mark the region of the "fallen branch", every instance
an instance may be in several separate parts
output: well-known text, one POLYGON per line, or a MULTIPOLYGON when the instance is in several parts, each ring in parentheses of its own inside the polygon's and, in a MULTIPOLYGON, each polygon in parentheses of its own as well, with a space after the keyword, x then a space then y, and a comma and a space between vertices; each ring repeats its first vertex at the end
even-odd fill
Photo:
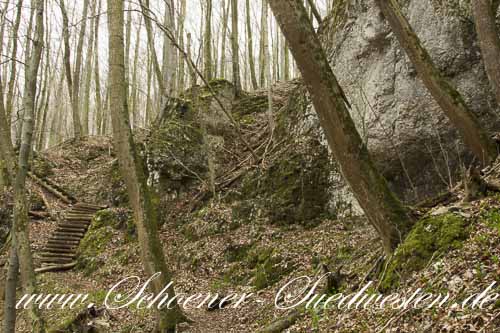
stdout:
POLYGON ((31 172, 28 172, 28 176, 34 181, 50 193, 62 201, 67 204, 72 204, 76 202, 77 201, 73 198, 66 195, 59 189, 55 187, 53 182, 46 180, 48 179, 43 179, 31 172))
POLYGON ((298 319, 304 315, 304 313, 297 310, 294 310, 291 314, 284 318, 274 322, 268 326, 257 332, 262 333, 279 333, 287 329, 296 323, 298 319))
POLYGON ((44 219, 50 216, 47 212, 33 211, 29 211, 29 216, 39 219, 44 219))
POLYGON ((35 273, 39 274, 49 272, 57 272, 69 270, 75 267, 78 264, 75 262, 70 262, 72 263, 57 265, 53 265, 39 268, 35 269, 35 273))

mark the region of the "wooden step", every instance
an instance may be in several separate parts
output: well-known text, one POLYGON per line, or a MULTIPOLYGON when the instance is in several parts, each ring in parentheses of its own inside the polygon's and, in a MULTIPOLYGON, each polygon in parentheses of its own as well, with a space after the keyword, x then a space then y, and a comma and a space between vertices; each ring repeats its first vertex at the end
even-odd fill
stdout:
POLYGON ((62 264, 74 262, 73 261, 71 258, 43 258, 39 261, 42 263, 57 264, 62 264))
POLYGON ((101 210, 107 208, 107 206, 91 204, 89 203, 79 202, 74 205, 73 206, 73 207, 82 208, 88 208, 92 209, 101 210))
POLYGON ((74 254, 76 253, 76 249, 72 248, 57 248, 50 246, 51 247, 47 246, 42 249, 43 253, 59 253, 74 254))
POLYGON ((76 254, 64 253, 58 253, 44 252, 39 255, 43 258, 75 258, 76 256, 76 254))
POLYGON ((82 221, 75 220, 71 220, 67 221, 63 221, 59 223, 66 223, 72 225, 78 225, 89 226, 91 223, 91 221, 84 220, 82 221))
POLYGON ((97 213, 97 210, 93 210, 87 209, 78 208, 76 209, 72 209, 67 213, 78 214, 90 214, 95 215, 93 214, 97 213))
POLYGON ((57 242, 53 243, 54 242, 50 243, 48 242, 45 246, 45 248, 64 249, 72 250, 76 250, 78 246, 76 245, 78 244, 62 244, 57 242))
POLYGON ((80 240, 78 240, 64 239, 59 237, 55 238, 56 237, 50 237, 48 240, 48 244, 56 244, 62 246, 73 246, 77 247, 78 245, 80 240))
POLYGON ((58 225, 55 231, 73 231, 85 233, 87 229, 88 228, 84 226, 74 225, 58 225))
POLYGON ((50 240, 61 241, 71 241, 79 243, 83 237, 72 235, 67 235, 55 234, 51 236, 50 240))
POLYGON ((81 240, 84 236, 88 229, 96 212, 107 207, 84 203, 77 203, 65 213, 64 220, 58 223, 56 228, 50 236, 46 244, 42 249, 40 253, 40 261, 43 268, 50 268, 51 266, 65 264, 73 264, 77 256, 77 248, 81 240))
POLYGON ((49 238, 48 242, 54 242, 64 244, 68 244, 76 246, 78 246, 78 245, 81 240, 81 238, 80 237, 74 238, 76 237, 68 237, 57 235, 59 236, 53 235, 49 238))
POLYGON ((84 237, 84 233, 80 232, 73 231, 71 232, 60 232, 56 230, 56 231, 53 232, 53 235, 58 235, 65 236, 76 237, 80 239, 84 237))
POLYGON ((91 220, 94 216, 96 214, 79 214, 68 212, 65 216, 66 219, 76 219, 91 220))

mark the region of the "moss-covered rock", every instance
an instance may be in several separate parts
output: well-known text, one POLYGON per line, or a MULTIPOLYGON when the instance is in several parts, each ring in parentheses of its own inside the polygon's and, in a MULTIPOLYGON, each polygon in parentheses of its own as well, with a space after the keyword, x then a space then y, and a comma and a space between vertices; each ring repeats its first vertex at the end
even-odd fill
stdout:
POLYGON ((30 210, 37 211, 41 211, 45 209, 45 204, 40 194, 36 192, 32 191, 29 194, 28 199, 30 207, 30 210))
POLYGON ((147 163, 147 170, 161 193, 179 193, 199 181, 196 175, 203 176, 207 171, 206 155, 203 152, 203 137, 198 125, 194 122, 171 119, 167 119, 149 138, 145 146, 145 159, 147 163))
POLYGON ((110 186, 109 190, 102 193, 104 201, 109 202, 113 206, 118 207, 127 206, 129 201, 128 200, 128 195, 124 180, 121 174, 118 161, 114 161, 109 168, 107 178, 110 182, 110 186))
POLYGON ((31 167, 32 170, 38 177, 43 178, 50 176, 54 174, 53 169, 53 164, 48 160, 40 156, 37 156, 33 159, 31 167))
POLYGON ((453 214, 448 214, 444 215, 427 217, 417 222, 403 243, 396 250, 387 267, 385 274, 382 278, 381 285, 381 290, 388 290, 399 285, 401 281, 408 277, 411 273, 419 270, 425 267, 433 258, 438 257, 451 249, 458 248, 467 237, 469 233, 467 226, 467 222, 460 216, 453 214))
POLYGON ((330 162, 327 149, 317 142, 311 141, 302 149, 296 147, 280 156, 266 169, 250 172, 244 178, 241 185, 242 201, 233 206, 233 216, 244 221, 252 220, 257 217, 267 217, 272 224, 285 225, 300 223, 308 225, 327 215, 330 195, 330 162))
POLYGON ((247 256, 249 251, 252 247, 252 244, 244 244, 240 245, 232 245, 225 249, 224 256, 225 260, 231 263, 234 262, 238 262, 244 260, 247 256))
POLYGON ((110 210, 104 210, 97 213, 93 219, 89 229, 80 243, 77 253, 77 268, 83 271, 87 276, 98 270, 101 266, 105 264, 105 259, 101 256, 113 236, 115 230, 120 223, 115 213, 110 210))
POLYGON ((251 268, 253 273, 252 272, 251 282, 257 291, 272 285, 277 282, 285 275, 292 271, 292 267, 287 267, 283 263, 283 258, 271 248, 265 247, 257 247, 249 251, 246 261, 247 268, 251 268))
POLYGON ((266 112, 268 108, 268 97, 264 95, 251 95, 240 100, 234 105, 233 109, 233 113, 236 119, 239 120, 251 115, 253 119, 256 114, 266 112))

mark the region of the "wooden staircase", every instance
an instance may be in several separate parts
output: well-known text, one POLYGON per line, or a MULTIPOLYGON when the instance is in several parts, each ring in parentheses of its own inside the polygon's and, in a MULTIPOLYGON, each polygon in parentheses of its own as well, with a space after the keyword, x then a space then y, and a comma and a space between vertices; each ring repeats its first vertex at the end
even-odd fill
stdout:
POLYGON ((78 246, 81 240, 87 231, 96 212, 107 207, 78 202, 72 206, 70 210, 67 212, 63 221, 58 222, 56 229, 49 238, 47 243, 41 251, 41 260, 42 266, 37 272, 49 271, 53 268, 70 269, 76 265, 75 260, 78 246))

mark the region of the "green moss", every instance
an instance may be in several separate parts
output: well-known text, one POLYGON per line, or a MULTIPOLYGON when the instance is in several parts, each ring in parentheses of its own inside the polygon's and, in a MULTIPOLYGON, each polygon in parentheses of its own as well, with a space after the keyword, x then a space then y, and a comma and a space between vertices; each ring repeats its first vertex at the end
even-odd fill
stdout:
POLYGON ((105 210, 97 213, 93 220, 89 229, 80 243, 77 254, 77 268, 83 271, 86 276, 88 276, 99 269, 105 262, 104 258, 100 258, 100 254, 105 250, 113 235, 113 231, 116 227, 118 222, 115 215, 109 211, 105 210))
POLYGON ((224 256, 225 260, 231 263, 231 262, 235 262, 244 260, 252 246, 252 244, 245 244, 241 245, 229 246, 225 251, 224 256))
POLYGON ((30 210, 39 211, 44 210, 45 208, 45 204, 41 196, 36 192, 33 191, 29 193, 29 197, 28 198, 29 200, 30 210))
POLYGON ((254 271, 253 284, 256 290, 260 290, 272 285, 280 280, 281 277, 289 271, 280 265, 282 258, 279 256, 269 256, 266 260, 258 263, 254 271))
POLYGON ((248 123, 250 119, 249 118, 255 119, 255 114, 266 112, 268 108, 268 97, 264 95, 252 95, 244 98, 240 100, 234 105, 233 109, 233 113, 236 119, 242 122, 248 123))
POLYGON ((110 181, 111 188, 102 195, 106 196, 103 199, 109 202, 118 207, 123 206, 127 206, 129 201, 128 196, 127 190, 119 167, 118 161, 115 161, 111 166, 108 171, 108 178, 110 181))
POLYGON ((320 219, 324 217, 328 210, 330 182, 330 162, 327 149, 318 142, 312 143, 304 150, 295 149, 284 154, 277 158, 269 168, 248 173, 242 181, 241 192, 243 201, 233 206, 233 218, 245 220, 252 220, 259 214, 268 218, 271 224, 284 225, 296 224, 313 225, 320 219))
POLYGON ((482 220, 484 220, 489 227, 496 229, 500 234, 500 209, 496 208, 495 208, 484 211, 481 216, 482 220))
POLYGON ((441 255, 452 249, 460 247, 463 241, 469 234, 466 221, 454 214, 448 214, 440 216, 434 216, 425 218, 416 223, 403 243, 398 247, 389 263, 381 284, 381 290, 388 290, 395 287, 411 273, 419 270, 425 267, 432 259, 441 255))
POLYGON ((246 260, 246 267, 252 269, 252 273, 251 277, 252 283, 256 290, 260 290, 272 285, 280 280, 282 276, 288 274, 293 269, 290 267, 286 267, 282 265, 283 258, 270 247, 256 247, 249 251, 246 260))
POLYGON ((33 171, 38 177, 43 178, 50 176, 54 174, 53 169, 53 164, 49 161, 46 159, 39 156, 38 156, 33 159, 31 167, 33 171))
POLYGON ((158 182, 152 185, 158 185, 157 189, 159 193, 178 193, 183 191, 193 185, 198 184, 199 180, 196 175, 198 175, 203 178, 207 171, 206 155, 203 150, 203 137, 198 125, 194 122, 188 121, 181 121, 174 119, 167 119, 162 126, 153 132, 145 144, 144 153, 147 157, 148 169, 149 173, 158 182))

